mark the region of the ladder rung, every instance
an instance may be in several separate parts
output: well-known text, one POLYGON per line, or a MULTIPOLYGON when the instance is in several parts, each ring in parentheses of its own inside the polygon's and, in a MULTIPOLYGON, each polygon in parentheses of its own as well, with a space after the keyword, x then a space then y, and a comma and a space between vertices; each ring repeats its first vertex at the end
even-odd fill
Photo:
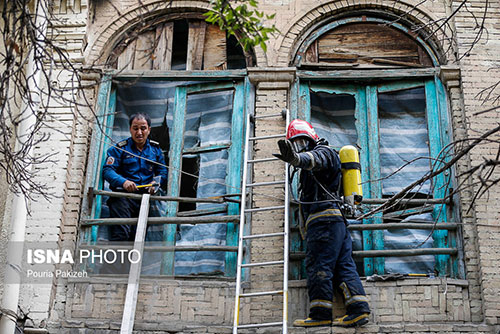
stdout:
POLYGON ((267 211, 283 209, 286 207, 284 206, 271 206, 271 207, 253 208, 249 209, 245 209, 245 212, 252 212, 267 211))
POLYGON ((278 295, 283 294, 283 290, 278 290, 274 291, 268 291, 260 292, 248 293, 240 294, 240 297, 250 297, 261 296, 274 295, 278 295))
POLYGON ((281 160, 275 157, 271 157, 273 158, 266 158, 260 159, 248 160, 247 163, 258 163, 265 162, 274 161, 281 160))
POLYGON ((267 327, 282 326, 283 324, 283 322, 273 322, 271 323, 252 324, 240 325, 238 325, 237 328, 239 329, 250 328, 267 327))
POLYGON ((274 114, 268 114, 266 115, 252 116, 256 119, 268 118, 275 117, 283 117, 283 114, 281 113, 278 113, 274 114))
POLYGON ((247 187, 266 186, 271 185, 276 185, 283 184, 286 182, 284 181, 272 181, 270 182, 261 182, 257 183, 247 184, 247 187))
POLYGON ((274 261, 264 262, 256 263, 242 264, 242 267, 245 268, 249 267, 264 266, 277 265, 284 264, 284 261, 282 260, 280 261, 274 261))
POLYGON ((286 235, 285 234, 284 232, 277 232, 277 233, 259 234, 243 236, 243 239, 247 240, 248 239, 253 239, 269 237, 282 236, 286 235))
POLYGON ((283 133, 284 134, 269 135, 265 136, 251 137, 248 139, 252 141, 257 140, 262 140, 266 139, 279 138, 284 137, 287 135, 283 133))

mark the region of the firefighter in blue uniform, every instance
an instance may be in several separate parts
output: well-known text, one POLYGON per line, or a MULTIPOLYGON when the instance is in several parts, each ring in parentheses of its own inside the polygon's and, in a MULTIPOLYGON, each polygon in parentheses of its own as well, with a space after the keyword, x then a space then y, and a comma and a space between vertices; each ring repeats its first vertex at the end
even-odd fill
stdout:
MULTIPOLYGON (((158 143, 148 139, 151 129, 151 121, 148 115, 142 114, 133 114, 129 120, 131 137, 118 143, 115 147, 108 149, 107 156, 103 170, 103 177, 110 185, 112 191, 124 191, 134 193, 154 192, 158 184, 154 179, 160 178, 159 186, 164 186, 167 181, 167 171, 162 151, 158 143), (152 185, 143 188, 142 185, 152 185)), ((124 218, 139 217, 140 200, 121 197, 110 197, 107 202, 110 210, 110 218, 124 218)), ((133 241, 135 237, 135 226, 125 225, 111 225, 109 232, 109 241, 133 241)))
POLYGON ((280 151, 277 157, 300 169, 300 200, 305 220, 307 250, 306 255, 307 284, 310 303, 309 318, 294 321, 294 326, 305 327, 332 325, 332 313, 334 289, 340 289, 343 295, 346 308, 346 315, 333 321, 333 325, 345 327, 355 327, 367 324, 370 311, 367 298, 359 277, 352 256, 352 239, 346 227, 346 221, 339 208, 338 202, 334 200, 340 186, 341 178, 341 164, 337 152, 330 148, 325 140, 319 138, 312 127, 308 122, 300 120, 293 120, 287 130, 286 140, 277 141, 280 151))

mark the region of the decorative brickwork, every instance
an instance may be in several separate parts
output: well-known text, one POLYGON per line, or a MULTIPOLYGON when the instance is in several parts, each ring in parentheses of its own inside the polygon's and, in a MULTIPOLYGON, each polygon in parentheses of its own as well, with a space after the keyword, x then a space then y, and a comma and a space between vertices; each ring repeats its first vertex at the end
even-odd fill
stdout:
MULTIPOLYGON (((302 3, 302 7, 308 8, 294 11, 295 16, 282 22, 286 24, 283 28, 280 27, 282 34, 277 40, 277 45, 278 53, 276 59, 276 66, 288 66, 293 60, 296 51, 303 41, 304 38, 320 24, 341 14, 352 13, 351 15, 356 16, 356 11, 364 10, 362 15, 366 15, 366 11, 373 10, 374 13, 385 11, 397 16, 403 16, 416 24, 428 25, 437 29, 432 22, 445 15, 443 7, 437 4, 426 3, 415 8, 411 5, 397 1, 367 1, 366 0, 353 2, 347 1, 318 1, 317 3, 309 4, 302 3), (428 6, 434 6, 429 9, 428 6)), ((441 49, 448 53, 447 58, 453 60, 452 49, 449 43, 452 39, 450 35, 440 30, 435 31, 439 31, 434 38, 441 49)), ((445 59, 441 60, 446 63, 445 59)))

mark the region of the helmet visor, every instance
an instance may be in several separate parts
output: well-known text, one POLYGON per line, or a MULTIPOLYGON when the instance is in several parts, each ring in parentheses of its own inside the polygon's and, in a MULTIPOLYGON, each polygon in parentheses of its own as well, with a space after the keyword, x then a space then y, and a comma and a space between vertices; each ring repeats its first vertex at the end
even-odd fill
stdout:
POLYGON ((310 143, 311 142, 307 139, 303 137, 299 137, 299 138, 292 139, 292 145, 296 153, 300 153, 306 151, 310 143))

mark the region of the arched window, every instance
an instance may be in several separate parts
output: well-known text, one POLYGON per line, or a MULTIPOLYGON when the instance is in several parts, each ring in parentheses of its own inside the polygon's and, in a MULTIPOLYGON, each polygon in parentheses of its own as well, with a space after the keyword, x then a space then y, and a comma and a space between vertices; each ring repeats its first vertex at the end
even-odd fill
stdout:
POLYGON ((151 22, 144 27, 128 31, 126 35, 117 42, 107 61, 109 66, 119 70, 158 70, 162 71, 175 70, 214 70, 243 69, 254 64, 254 56, 248 52, 244 52, 234 36, 227 37, 225 32, 220 30, 218 26, 207 24, 203 19, 193 18, 191 19, 178 19, 165 22, 151 22))
MULTIPOLYGON (((446 93, 439 77, 439 61, 434 51, 424 40, 401 24, 376 17, 364 16, 338 20, 324 25, 309 34, 297 48, 293 64, 299 68, 295 85, 292 90, 292 114, 311 122, 320 136, 326 138, 331 146, 338 149, 345 145, 355 145, 359 148, 362 172, 364 203, 361 208, 365 213, 436 169, 446 160, 441 151, 451 139, 449 128, 446 93)), ((440 174, 409 190, 403 201, 362 221, 351 221, 351 231, 354 238, 359 271, 364 275, 394 273, 415 273, 459 276, 457 263, 456 232, 443 224, 454 219, 450 203, 442 200, 452 187, 450 175, 440 174), (395 228, 367 229, 365 224, 398 224, 406 228, 391 225, 395 228)), ((297 239, 295 249, 300 251, 300 243, 297 239)))
MULTIPOLYGON (((225 199, 227 194, 238 194, 240 190, 243 141, 244 117, 252 103, 252 88, 246 76, 246 67, 254 64, 253 54, 244 52, 234 37, 229 37, 217 26, 209 25, 196 13, 184 13, 171 19, 161 17, 151 20, 137 28, 130 29, 118 39, 107 58, 108 70, 100 89, 97 103, 98 123, 93 140, 89 168, 88 188, 92 188, 94 196, 85 213, 89 219, 84 235, 84 243, 97 243, 108 239, 106 227, 95 220, 108 217, 105 192, 109 185, 103 179, 101 170, 108 149, 130 136, 128 118, 138 112, 147 113, 153 122, 150 139, 158 142, 163 151, 168 167, 168 185, 159 195, 172 197, 205 198, 210 197, 225 199)), ((150 275, 196 275, 235 276, 237 243, 236 226, 232 221, 212 224, 195 224, 206 216, 235 215, 239 214, 239 205, 234 195, 228 201, 182 202, 175 201, 154 202, 155 215, 162 217, 192 217, 193 224, 174 224, 151 225, 145 239, 156 242, 155 246, 165 247, 164 251, 146 252, 141 274, 150 275)))

